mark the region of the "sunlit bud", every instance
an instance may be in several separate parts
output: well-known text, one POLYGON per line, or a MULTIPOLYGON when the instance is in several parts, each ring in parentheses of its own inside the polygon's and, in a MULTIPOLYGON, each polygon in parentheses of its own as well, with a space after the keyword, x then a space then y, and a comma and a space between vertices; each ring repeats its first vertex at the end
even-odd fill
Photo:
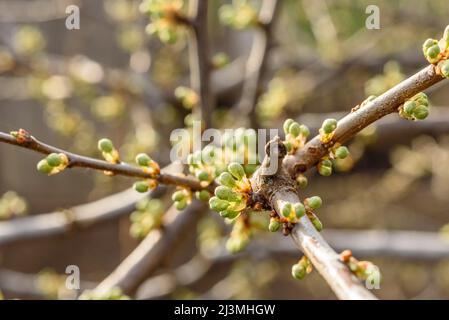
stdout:
POLYGON ((137 155, 135 159, 136 163, 140 166, 149 166, 152 161, 152 160, 148 155, 144 153, 141 153, 137 155))
POLYGON ((419 93, 414 96, 413 96, 412 100, 414 100, 417 104, 422 105, 428 106, 429 104, 428 96, 423 92, 419 92, 419 93))
POLYGON ((424 55, 426 55, 427 50, 431 47, 438 44, 438 41, 434 39, 429 39, 431 38, 427 39, 423 44, 423 47, 422 47, 424 55))
POLYGON ((104 138, 104 139, 99 140, 98 145, 98 149, 103 152, 108 153, 112 152, 114 149, 114 147, 112 141, 108 139, 104 138))
POLYGON ((322 129, 324 133, 329 134, 333 132, 336 129, 337 125, 337 120, 333 119, 327 119, 323 122, 322 127, 322 129))
POLYGON ((140 193, 144 193, 148 191, 149 190, 149 186, 147 182, 145 181, 137 181, 139 182, 135 182, 133 186, 136 191, 140 193))
POLYGON ((210 193, 206 190, 200 190, 202 191, 197 191, 195 194, 195 195, 197 198, 198 199, 205 202, 209 200, 210 196, 210 193))
POLYGON ((304 205, 301 203, 295 203, 293 208, 295 212, 295 214, 298 219, 302 217, 305 213, 306 211, 304 205))
POLYGON ((201 170, 196 173, 196 178, 197 176, 198 180, 203 181, 208 181, 210 177, 208 172, 206 171, 201 170))
POLYGON ((314 215, 310 217, 310 219, 312 223, 316 229, 316 230, 320 232, 321 231, 323 230, 323 225, 321 221, 314 215))
POLYGON ((417 103, 414 101, 409 100, 404 103, 404 107, 403 108, 404 112, 408 115, 412 115, 417 106, 417 103))
POLYGON ((181 210, 185 209, 185 208, 187 205, 187 200, 185 199, 181 199, 183 200, 178 201, 177 200, 174 204, 177 210, 181 210))
POLYGON ((446 77, 444 78, 449 78, 449 60, 445 60, 441 62, 440 62, 438 66, 442 76, 446 77))
POLYGON ((289 217, 292 211, 292 204, 287 202, 288 203, 284 203, 281 209, 281 213, 285 218, 289 217))
POLYGON ((305 137, 307 138, 310 134, 310 131, 308 127, 304 125, 300 125, 300 134, 305 137))
POLYGON ((425 106, 421 105, 418 105, 420 106, 417 106, 413 113, 413 115, 416 119, 421 120, 425 119, 429 114, 429 108, 425 106))
POLYGON ((434 45, 432 46, 426 50, 426 54, 425 55, 427 59, 430 63, 434 63, 438 61, 438 56, 440 52, 440 49, 438 45, 434 45))
POLYGON ((444 50, 448 48, 449 46, 449 25, 447 26, 446 27, 444 31, 443 36, 441 40, 443 41, 443 48, 444 50))
POLYGON ((177 190, 179 191, 174 192, 172 196, 172 200, 175 201, 179 201, 183 200, 186 196, 185 192, 181 190, 177 190))
POLYGON ((318 171, 320 175, 325 176, 330 176, 332 173, 332 163, 330 160, 326 159, 321 161, 320 161, 318 165, 318 171))
POLYGON ((292 276, 296 279, 301 280, 305 277, 307 273, 306 271, 306 267, 303 265, 298 263, 292 266, 292 276))
POLYGON ((232 175, 227 172, 224 172, 220 174, 220 175, 217 179, 218 183, 222 185, 230 188, 234 188, 236 186, 236 182, 232 175))
POLYGON ((347 147, 345 146, 340 146, 340 147, 336 149, 335 154, 336 157, 340 159, 344 159, 349 155, 349 151, 347 147))
POLYGON ((296 179, 297 182, 299 187, 302 189, 306 188, 308 184, 308 180, 305 176, 301 174, 302 175, 298 175, 298 177, 296 179))
POLYGON ((228 170, 236 179, 240 181, 241 180, 245 177, 245 173, 244 168, 238 163, 234 162, 228 165, 228 170))
POLYGON ((295 121, 292 119, 288 119, 284 122, 283 127, 284 133, 287 134, 289 133, 289 129, 290 125, 295 121))
POLYGON ((287 150, 287 152, 288 152, 292 151, 293 147, 291 142, 285 141, 284 144, 287 150))
POLYGON ((228 201, 219 199, 218 197, 211 197, 209 200, 209 205, 212 210, 219 212, 226 210, 229 206, 230 204, 228 201))
POLYGON ((277 220, 275 218, 271 218, 270 221, 269 226, 268 228, 270 232, 275 232, 279 230, 281 226, 281 223, 277 220))
POLYGON ((231 219, 235 219, 240 213, 240 212, 232 210, 222 210, 224 211, 220 211, 220 215, 224 218, 231 219))
POLYGON ((307 198, 304 200, 304 204, 308 207, 313 210, 320 208, 322 204, 322 199, 318 196, 315 196, 307 198))
POLYGON ((49 166, 53 167, 57 167, 61 165, 62 161, 61 157, 59 154, 55 153, 52 153, 47 156, 46 160, 49 166))
POLYGON ((293 122, 289 127, 289 133, 295 137, 299 136, 300 132, 301 132, 301 128, 300 126, 297 122, 293 122))
POLYGON ((240 202, 241 200, 241 196, 237 193, 233 191, 229 188, 224 186, 218 186, 215 190, 215 194, 218 198, 232 202, 240 202))
POLYGON ((50 174, 53 169, 53 167, 49 165, 46 159, 42 159, 44 160, 39 161, 37 165, 37 170, 42 173, 46 174, 50 174))

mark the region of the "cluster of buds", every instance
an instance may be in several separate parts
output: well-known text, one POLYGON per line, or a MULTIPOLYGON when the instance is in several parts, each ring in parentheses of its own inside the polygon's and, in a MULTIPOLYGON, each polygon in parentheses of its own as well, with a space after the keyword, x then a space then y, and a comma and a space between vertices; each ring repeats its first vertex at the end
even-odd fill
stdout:
POLYGON ((85 291, 80 295, 79 300, 130 300, 130 297, 123 294, 122 290, 119 288, 112 288, 112 289, 104 293, 99 294, 94 291, 90 290, 85 291))
POLYGON ((20 216, 26 214, 27 207, 27 203, 25 199, 19 196, 16 192, 12 191, 7 191, 9 192, 4 193, 2 197, 0 197, 0 220, 9 219, 13 217, 20 216))
POLYGON ((111 140, 107 139, 108 138, 103 138, 98 141, 98 148, 102 153, 103 158, 108 162, 113 164, 117 164, 120 163, 120 159, 118 151, 114 146, 111 140))
MULTIPOLYGON (((360 261, 355 258, 350 250, 344 250, 340 255, 340 260, 347 265, 352 272, 361 280, 367 280, 374 272, 378 272, 378 267, 369 261, 360 261)), ((375 274, 375 276, 380 276, 380 274, 375 274)))
POLYGON ((215 190, 215 196, 210 198, 209 203, 211 209, 220 213, 223 218, 234 219, 247 207, 247 203, 249 199, 249 194, 252 189, 243 167, 239 163, 233 162, 228 165, 228 172, 222 172, 216 181, 220 184, 215 190))
POLYGON ((180 28, 187 22, 181 11, 183 6, 183 0, 144 0, 141 4, 139 8, 142 13, 148 15, 152 22, 146 26, 146 30, 149 34, 157 36, 163 43, 172 43, 176 42, 179 36, 180 28))
POLYGON ((292 119, 287 119, 283 125, 283 129, 286 136, 286 140, 284 141, 284 145, 285 145, 289 154, 293 154, 299 149, 303 147, 307 139, 310 134, 310 132, 307 126, 299 124, 292 119))
POLYGON ((225 131, 222 144, 223 151, 222 158, 224 163, 228 163, 234 161, 241 163, 247 176, 249 177, 256 171, 259 166, 259 160, 257 156, 257 132, 253 129, 246 129, 242 127, 231 133, 225 131))
POLYGON ((337 120, 335 119, 328 119, 324 120, 320 129, 319 128, 320 137, 320 141, 325 144, 329 142, 330 142, 337 127, 337 120))
POLYGON ((342 146, 338 144, 334 145, 329 154, 329 155, 323 158, 318 162, 317 166, 317 170, 321 176, 329 176, 332 174, 333 168, 333 162, 332 160, 340 159, 344 159, 348 157, 349 155, 349 150, 346 146, 342 146))
POLYGON ((158 185, 157 181, 155 178, 160 173, 160 169, 159 165, 146 154, 144 153, 140 153, 135 157, 135 161, 145 173, 147 173, 154 177, 154 179, 148 179, 141 181, 136 182, 134 185, 134 189, 139 192, 143 193, 153 189, 158 185))
POLYGON ((303 256, 297 263, 292 266, 292 275, 295 279, 302 280, 308 274, 312 272, 313 268, 311 261, 305 256, 303 256))
POLYGON ((399 115, 403 118, 410 120, 422 120, 426 118, 429 114, 429 103, 428 98, 426 94, 421 92, 404 102, 399 108, 399 115))
POLYGON ((243 29, 252 26, 257 25, 258 21, 258 14, 256 9, 251 5, 250 1, 246 0, 233 0, 232 4, 223 5, 219 10, 219 17, 222 23, 226 25, 230 26, 236 29, 243 29))
POLYGON ((205 147, 202 151, 197 151, 187 157, 187 162, 189 166, 189 171, 200 181, 203 186, 209 185, 219 174, 225 170, 225 166, 222 164, 221 153, 220 149, 210 145, 205 147))
POLYGON ((251 226, 249 222, 248 216, 244 215, 240 215, 236 220, 234 224, 229 238, 226 243, 226 248, 229 252, 234 253, 240 252, 247 247, 251 239, 252 233, 251 226))
POLYGON ((181 101, 183 106, 187 109, 192 109, 199 104, 199 97, 197 93, 192 89, 184 86, 181 86, 176 88, 174 93, 176 98, 180 100, 181 101))
POLYGON ((38 162, 37 166, 37 170, 42 173, 49 175, 53 175, 62 172, 69 164, 69 160, 67 156, 65 154, 61 153, 51 153, 44 159, 38 162))
POLYGON ((11 131, 10 134, 15 138, 18 143, 24 143, 32 141, 32 137, 31 137, 30 133, 23 129, 19 129, 18 131, 11 131))
POLYGON ((164 207, 161 201, 157 199, 143 199, 136 204, 136 210, 130 216, 131 223, 130 232, 131 236, 135 238, 142 239, 147 235, 153 230, 159 228, 162 224, 162 218, 164 214, 164 207))
POLYGON ((438 42, 438 40, 429 38, 424 42, 422 47, 424 55, 429 62, 436 65, 439 61, 447 59, 449 55, 449 26, 446 26, 444 31, 443 36, 438 42))
POLYGON ((172 195, 172 199, 177 210, 181 210, 185 209, 186 206, 191 203, 192 199, 192 194, 190 190, 183 188, 181 188, 173 193, 172 195))

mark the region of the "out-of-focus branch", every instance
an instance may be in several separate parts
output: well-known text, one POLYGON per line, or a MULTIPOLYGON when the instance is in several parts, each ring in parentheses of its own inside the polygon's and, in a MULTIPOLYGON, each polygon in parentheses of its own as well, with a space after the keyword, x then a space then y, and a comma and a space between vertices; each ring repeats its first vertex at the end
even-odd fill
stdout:
POLYGON ((199 94, 199 114, 205 128, 211 127, 212 123, 212 113, 215 103, 211 85, 211 64, 209 50, 208 27, 208 1, 198 0, 189 1, 191 18, 191 23, 192 31, 189 40, 189 51, 191 86, 199 94))
MULTIPOLYGON (((200 190, 205 189, 198 180, 193 178, 179 175, 173 175, 165 173, 160 173, 155 175, 147 172, 139 168, 123 163, 116 164, 76 154, 51 146, 40 141, 30 135, 25 134, 24 139, 18 139, 12 135, 0 132, 0 142, 6 143, 35 151, 42 154, 61 153, 65 154, 69 161, 68 167, 76 167, 87 168, 104 171, 111 172, 116 175, 119 175, 157 180, 161 184, 181 186, 189 188, 193 190, 200 190)), ((215 189, 213 184, 206 188, 212 191, 215 189)))
MULTIPOLYGON (((135 204, 146 196, 139 193, 132 189, 126 190, 90 203, 79 205, 64 211, 48 213, 31 216, 0 222, 0 247, 14 242, 62 234, 74 229, 87 227, 128 214, 135 209, 135 204)), ((163 168, 163 170, 174 174, 182 171, 182 165, 174 163, 163 168)), ((161 189, 161 186, 150 193, 151 196, 156 195, 161 189)))
POLYGON ((133 294, 140 284, 154 271, 160 266, 162 262, 170 256, 183 239, 183 235, 189 233, 201 216, 200 213, 206 210, 206 204, 195 200, 184 210, 180 212, 173 207, 169 209, 164 218, 164 227, 160 230, 152 231, 114 271, 95 288, 95 292, 102 293, 109 291, 113 288, 118 287, 126 294, 133 294))
POLYGON ((273 44, 272 42, 273 28, 275 20, 280 4, 278 0, 264 0, 259 15, 259 22, 248 59, 246 63, 241 97, 238 103, 232 111, 237 116, 243 118, 249 117, 251 122, 251 127, 257 127, 255 111, 255 106, 260 93, 260 86, 266 69, 268 53, 273 44))

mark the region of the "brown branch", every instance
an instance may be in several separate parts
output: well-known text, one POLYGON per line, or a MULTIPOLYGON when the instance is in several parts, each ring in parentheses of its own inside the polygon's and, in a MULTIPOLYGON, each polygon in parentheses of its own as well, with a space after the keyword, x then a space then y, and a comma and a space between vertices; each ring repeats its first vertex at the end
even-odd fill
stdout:
POLYGON ((146 278, 160 266, 164 259, 174 252, 175 248, 181 243, 185 234, 189 233, 196 224, 201 215, 200 213, 206 210, 206 204, 195 200, 184 210, 180 212, 172 206, 164 217, 164 227, 160 230, 152 231, 113 272, 96 287, 95 291, 99 293, 104 293, 116 287, 121 288, 124 293, 131 295, 146 278))
POLYGON ((336 143, 344 143, 370 124, 383 117, 391 113, 397 112, 398 107, 407 99, 420 92, 437 83, 443 79, 436 71, 434 65, 429 65, 414 75, 403 81, 380 96, 362 108, 350 113, 339 121, 331 142, 325 145, 321 143, 319 136, 316 136, 294 155, 290 155, 284 158, 284 165, 292 177, 304 172, 314 166, 322 157, 328 153, 330 147, 336 143))
POLYGON ((272 42, 273 28, 275 20, 280 4, 278 0, 264 0, 259 15, 259 22, 248 59, 245 68, 245 73, 240 101, 232 111, 236 115, 240 117, 250 117, 251 127, 257 127, 257 122, 255 119, 255 109, 260 92, 260 88, 261 82, 266 71, 269 50, 273 46, 272 42))
POLYGON ((190 5, 191 23, 192 31, 189 40, 189 56, 190 64, 191 86, 196 91, 199 96, 199 105, 198 112, 205 128, 211 127, 212 123, 212 113, 215 103, 213 93, 211 86, 211 66, 209 50, 208 27, 208 1, 202 0, 191 0, 189 4, 190 5))
MULTIPOLYGON (((0 142, 6 143, 35 151, 47 155, 51 153, 62 153, 66 155, 69 161, 68 167, 79 167, 111 172, 118 175, 148 179, 156 179, 160 184, 182 186, 194 190, 200 190, 205 189, 198 180, 193 178, 179 175, 174 175, 166 173, 161 173, 156 175, 148 173, 137 167, 122 163, 117 164, 111 163, 101 160, 83 156, 60 149, 44 143, 31 136, 27 137, 24 141, 20 140, 9 134, 0 131, 0 142)), ((205 188, 211 191, 214 191, 214 183, 205 188)))

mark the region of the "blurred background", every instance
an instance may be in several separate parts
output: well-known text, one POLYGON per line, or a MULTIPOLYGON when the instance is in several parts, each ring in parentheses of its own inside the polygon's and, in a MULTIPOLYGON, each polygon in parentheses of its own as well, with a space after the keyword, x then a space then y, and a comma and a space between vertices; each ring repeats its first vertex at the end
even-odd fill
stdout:
MULTIPOLYGON (((191 103, 174 95, 176 87, 189 85, 188 39, 182 31, 176 42, 167 45, 144 31, 150 19, 138 11, 141 0, 0 0, 0 131, 8 132, 22 127, 47 143, 88 156, 100 157, 96 147, 98 138, 107 137, 113 140, 125 161, 131 161, 138 152, 147 152, 163 166, 169 163, 171 130, 191 125, 191 103), (65 27, 66 7, 72 4, 80 7, 80 30, 69 30, 65 27)), ((339 118, 370 95, 378 95, 428 64, 420 47, 428 37, 439 38, 448 22, 449 6, 446 0, 415 1, 283 0, 277 12, 254 112, 240 118, 230 111, 238 104, 241 95, 245 66, 256 31, 252 28, 234 29, 220 21, 220 7, 230 1, 211 0, 209 17, 210 47, 216 66, 211 77, 217 105, 213 113, 213 127, 222 128, 250 125, 262 128, 281 128, 284 119, 293 118, 309 126, 315 135, 324 118, 339 118), (380 30, 369 30, 365 27, 366 7, 374 4, 380 8, 380 30)), ((381 299, 449 299, 449 224, 449 141, 449 95, 447 80, 427 90, 432 105, 429 119, 414 123, 391 115, 366 129, 348 144, 352 157, 334 163, 337 173, 326 179, 311 171, 305 196, 319 194, 325 203, 318 214, 325 227, 323 233, 336 250, 352 249, 357 258, 374 262, 380 268, 382 276, 381 289, 374 292, 381 299)), ((234 256, 217 251, 229 231, 215 213, 207 213, 184 236, 183 241, 137 291, 136 298, 309 299, 335 299, 334 294, 315 271, 299 282, 291 277, 291 266, 302 256, 282 234, 259 233, 246 251, 234 256)), ((125 192, 131 205, 112 217, 83 228, 71 228, 54 235, 0 242, 0 288, 5 298, 70 299, 79 294, 64 289, 66 265, 78 265, 81 271, 82 289, 92 288, 109 274, 137 245, 148 230, 134 229, 129 215, 134 211, 162 214, 170 204, 170 193, 158 192, 159 200, 133 207, 139 197, 125 192)), ((45 213, 63 213, 75 207, 125 190, 131 186, 133 179, 118 177, 111 178, 90 170, 75 169, 50 177, 37 173, 36 164, 41 157, 33 152, 0 144, 0 237, 11 221, 45 213)), ((247 1, 257 11, 262 1, 247 1)))

